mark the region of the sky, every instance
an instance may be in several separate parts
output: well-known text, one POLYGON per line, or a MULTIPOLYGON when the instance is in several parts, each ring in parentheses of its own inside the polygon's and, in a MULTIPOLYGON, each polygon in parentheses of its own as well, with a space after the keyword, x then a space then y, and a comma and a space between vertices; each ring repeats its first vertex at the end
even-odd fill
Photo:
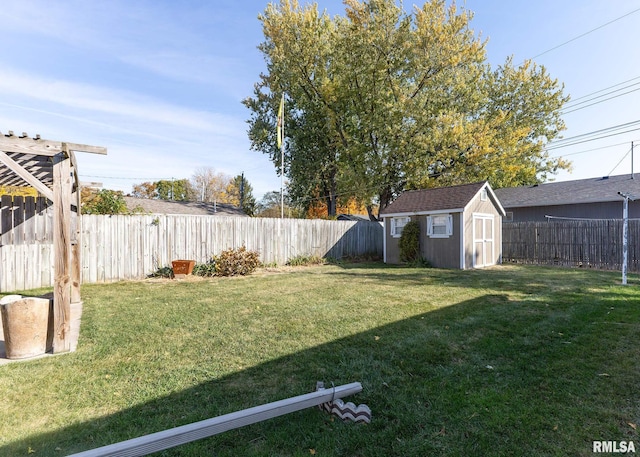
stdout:
MULTIPOLYGON (((264 193, 281 188, 277 170, 265 154, 251 150, 247 134, 249 111, 240 101, 252 94, 253 86, 267 66, 257 47, 264 39, 258 16, 266 7, 267 0, 3 0, 0 12, 0 44, 0 132, 39 134, 42 138, 107 147, 108 155, 77 154, 80 181, 99 183, 105 188, 130 192, 134 184, 152 180, 190 178, 198 168, 209 167, 233 177, 244 172, 258 200, 264 193)), ((475 13, 470 27, 486 41, 487 57, 492 66, 501 65, 509 55, 518 63, 531 58, 561 82, 573 101, 565 107, 566 140, 550 147, 550 154, 572 160, 573 170, 550 177, 558 181, 631 173, 631 141, 640 142, 640 54, 637 31, 640 27, 640 0, 458 0, 457 5, 475 13)), ((332 15, 345 13, 342 0, 317 0, 318 7, 332 15)), ((411 9, 413 2, 404 1, 404 9, 411 9)), ((640 172, 640 154, 634 167, 640 172)))

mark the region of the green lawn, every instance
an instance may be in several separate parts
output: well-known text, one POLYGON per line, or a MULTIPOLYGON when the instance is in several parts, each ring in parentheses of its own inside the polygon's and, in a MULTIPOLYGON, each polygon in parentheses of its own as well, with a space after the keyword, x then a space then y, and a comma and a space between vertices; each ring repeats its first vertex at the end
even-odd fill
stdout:
POLYGON ((633 441, 640 453, 640 350, 640 281, 632 276, 629 286, 620 286, 620 273, 512 266, 476 271, 460 271, 387 267, 380 264, 349 264, 297 268, 275 273, 258 272, 249 277, 201 279, 182 281, 152 280, 83 287, 84 311, 79 347, 76 353, 0 366, 0 456, 61 456, 312 391, 319 380, 337 385, 360 381, 364 391, 346 400, 369 405, 374 416, 371 425, 344 423, 313 408, 169 450, 161 455, 190 456, 592 456, 592 440, 633 441))

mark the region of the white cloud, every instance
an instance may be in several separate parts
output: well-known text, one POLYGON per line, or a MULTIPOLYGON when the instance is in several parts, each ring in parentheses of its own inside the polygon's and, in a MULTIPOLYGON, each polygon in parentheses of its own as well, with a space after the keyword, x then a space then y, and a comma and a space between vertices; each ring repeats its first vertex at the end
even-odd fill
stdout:
POLYGON ((228 116, 171 105, 161 101, 135 93, 82 83, 47 79, 13 71, 5 67, 0 69, 0 93, 19 95, 39 101, 51 102, 59 106, 78 109, 100 114, 114 115, 120 118, 143 120, 148 123, 157 123, 180 128, 213 132, 220 134, 229 134, 237 128, 238 120, 228 116))

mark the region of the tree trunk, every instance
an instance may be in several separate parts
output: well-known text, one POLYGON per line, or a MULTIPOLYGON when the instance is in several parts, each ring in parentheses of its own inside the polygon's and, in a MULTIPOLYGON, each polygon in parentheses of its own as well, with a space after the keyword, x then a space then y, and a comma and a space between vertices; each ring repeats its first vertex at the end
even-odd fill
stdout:
POLYGON ((330 193, 326 196, 326 200, 328 216, 331 217, 336 216, 337 210, 337 201, 335 193, 330 193))
POLYGON ((368 215, 370 220, 374 222, 379 222, 379 219, 374 213, 372 205, 367 205, 366 207, 368 215))
POLYGON ((327 180, 327 185, 326 200, 328 215, 330 217, 335 217, 337 212, 337 186, 336 181, 337 167, 334 165, 331 169, 330 174, 327 180))

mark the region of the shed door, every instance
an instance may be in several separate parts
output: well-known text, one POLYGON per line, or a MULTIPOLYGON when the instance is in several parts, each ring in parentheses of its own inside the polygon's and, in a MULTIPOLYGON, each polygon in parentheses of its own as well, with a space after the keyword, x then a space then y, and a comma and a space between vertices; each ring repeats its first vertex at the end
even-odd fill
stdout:
POLYGON ((473 219, 474 235, 473 233, 474 245, 474 262, 473 267, 476 268, 487 266, 495 264, 494 255, 494 217, 491 215, 478 215, 474 214, 473 219))

